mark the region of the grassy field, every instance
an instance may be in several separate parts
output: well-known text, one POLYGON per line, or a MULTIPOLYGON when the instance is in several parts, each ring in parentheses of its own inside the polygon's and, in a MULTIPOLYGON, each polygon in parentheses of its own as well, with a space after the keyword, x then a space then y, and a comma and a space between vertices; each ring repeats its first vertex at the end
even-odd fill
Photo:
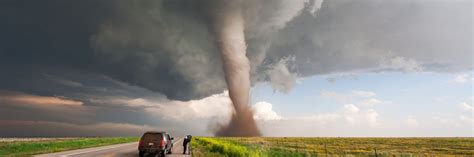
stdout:
POLYGON ((0 140, 0 156, 27 156, 35 154, 39 154, 56 152, 68 150, 84 148, 100 146, 132 142, 140 140, 136 137, 117 137, 113 138, 55 138, 47 139, 47 138, 39 140, 33 139, 28 139, 6 140, 0 140))
POLYGON ((255 138, 222 138, 196 137, 192 143, 193 156, 283 156, 347 156, 377 156, 404 156, 474 156, 474 138, 275 138, 271 137, 255 138))

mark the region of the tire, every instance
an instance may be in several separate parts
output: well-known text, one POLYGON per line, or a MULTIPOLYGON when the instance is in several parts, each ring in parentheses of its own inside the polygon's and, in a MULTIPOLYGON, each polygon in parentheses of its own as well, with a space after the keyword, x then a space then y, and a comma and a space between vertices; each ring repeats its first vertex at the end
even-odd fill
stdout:
POLYGON ((139 152, 139 157, 144 157, 145 153, 146 152, 140 151, 139 152))
POLYGON ((161 157, 166 157, 167 153, 168 152, 164 151, 160 153, 161 157))

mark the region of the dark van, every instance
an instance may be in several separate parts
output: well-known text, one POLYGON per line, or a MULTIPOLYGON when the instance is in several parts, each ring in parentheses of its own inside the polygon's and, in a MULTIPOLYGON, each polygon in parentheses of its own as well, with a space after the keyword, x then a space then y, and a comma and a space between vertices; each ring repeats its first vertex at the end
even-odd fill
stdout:
POLYGON ((158 156, 164 157, 172 152, 172 149, 173 145, 172 140, 175 139, 171 137, 165 132, 146 132, 141 138, 139 142, 138 151, 139 149, 139 156, 142 157, 146 154, 152 154, 158 156))

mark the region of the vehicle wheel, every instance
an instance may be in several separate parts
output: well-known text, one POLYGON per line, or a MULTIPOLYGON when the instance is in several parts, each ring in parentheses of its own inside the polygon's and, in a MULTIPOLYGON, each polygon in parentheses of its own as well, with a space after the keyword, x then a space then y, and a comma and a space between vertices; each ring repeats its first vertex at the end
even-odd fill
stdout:
POLYGON ((144 157, 145 152, 141 151, 139 151, 139 157, 144 157))
POLYGON ((168 152, 164 151, 161 153, 161 157, 166 157, 167 153, 168 152))

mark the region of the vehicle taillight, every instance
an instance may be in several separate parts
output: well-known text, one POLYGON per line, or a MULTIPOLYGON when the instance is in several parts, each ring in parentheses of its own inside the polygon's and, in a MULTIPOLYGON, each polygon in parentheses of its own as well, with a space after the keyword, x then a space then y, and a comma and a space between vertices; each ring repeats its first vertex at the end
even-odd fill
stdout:
POLYGON ((163 147, 165 146, 165 140, 163 138, 160 143, 160 146, 163 147))

